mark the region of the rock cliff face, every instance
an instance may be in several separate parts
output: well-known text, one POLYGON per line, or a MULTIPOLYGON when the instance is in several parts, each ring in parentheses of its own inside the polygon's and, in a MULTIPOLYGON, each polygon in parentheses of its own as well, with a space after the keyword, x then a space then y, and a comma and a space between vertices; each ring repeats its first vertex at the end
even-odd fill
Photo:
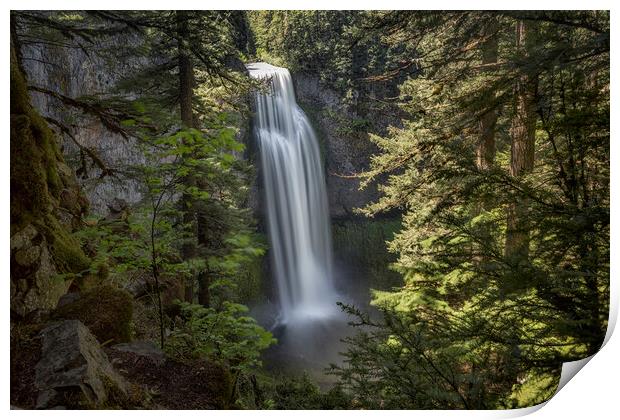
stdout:
MULTIPOLYGON (((83 113, 78 109, 69 107, 57 97, 31 90, 31 101, 34 108, 43 116, 59 122, 72 131, 73 139, 66 135, 60 136, 63 154, 67 162, 74 170, 81 168, 78 179, 80 185, 89 200, 91 214, 104 217, 114 210, 115 203, 134 204, 141 200, 140 184, 133 179, 127 168, 145 163, 144 155, 135 139, 125 137, 106 128, 99 119, 83 113), (105 166, 113 172, 113 176, 101 176, 102 172, 88 157, 84 157, 76 143, 95 152, 105 166)), ((150 64, 158 58, 129 55, 113 62, 105 59, 105 54, 97 54, 118 45, 138 48, 141 43, 140 35, 118 35, 107 39, 104 44, 96 40, 94 45, 89 44, 89 54, 78 48, 67 48, 50 45, 27 45, 22 48, 23 64, 29 84, 72 98, 99 96, 104 98, 112 92, 119 81, 139 68, 150 64)), ((237 135, 238 141, 247 142, 249 121, 245 118, 237 135)), ((237 68, 239 63, 233 63, 237 68)))
MULTIPOLYGON (((325 161, 331 218, 349 218, 355 209, 375 199, 378 195, 374 185, 360 192, 358 179, 342 177, 357 173, 367 168, 369 157, 377 150, 368 140, 366 129, 369 122, 357 115, 347 107, 336 92, 320 84, 316 75, 294 74, 293 78, 299 103, 311 119, 320 141, 325 161)), ((25 46, 22 52, 26 74, 30 84, 74 98, 96 94, 107 94, 122 76, 128 74, 141 63, 134 56, 111 64, 96 54, 87 54, 79 49, 71 49, 45 45, 25 46)), ((98 119, 83 115, 79 110, 69 108, 58 99, 41 93, 32 92, 32 104, 43 116, 51 118, 76 129, 72 130, 76 142, 96 152, 106 166, 112 170, 130 165, 141 164, 144 160, 135 140, 127 139, 106 129, 98 119)), ((90 163, 86 172, 80 174, 79 182, 90 202, 91 213, 103 216, 109 212, 109 206, 116 200, 123 200, 130 204, 138 202, 141 196, 137 183, 120 171, 114 176, 99 177, 101 170, 90 163)), ((74 141, 64 135, 62 150, 66 160, 74 169, 83 165, 82 156, 74 141)), ((259 206, 260 192, 254 191, 248 203, 258 215, 262 212, 259 206)), ((112 43, 137 44, 139 39, 127 37, 107 41, 112 43)), ((253 141, 245 127, 239 135, 242 141, 249 142, 253 141)), ((109 45, 97 45, 99 49, 109 48, 109 45)))
POLYGON ((311 119, 320 143, 325 161, 329 206, 332 219, 350 218, 353 214, 354 209, 361 207, 377 198, 377 192, 376 185, 372 185, 364 190, 359 191, 359 180, 350 176, 367 169, 370 156, 377 151, 375 146, 369 141, 366 128, 370 122, 359 116, 346 105, 338 93, 322 85, 317 76, 296 73, 293 77, 298 102, 311 119))
MULTIPOLYGON (((113 176, 100 177, 102 171, 91 163, 89 158, 81 156, 77 143, 84 147, 92 149, 101 159, 107 168, 114 170, 119 168, 142 163, 144 159, 134 140, 125 138, 107 129, 98 119, 85 115, 78 110, 67 106, 59 99, 42 93, 31 92, 32 104, 43 116, 58 121, 70 129, 73 134, 75 141, 65 136, 62 141, 62 151, 69 165, 75 169, 80 167, 86 162, 85 170, 80 175, 79 183, 90 201, 90 211, 98 215, 106 215, 110 204, 117 198, 130 203, 138 202, 141 196, 137 183, 120 171, 113 176)), ((109 93, 119 79, 128 74, 140 63, 139 59, 131 56, 113 63, 108 62, 96 51, 108 48, 115 43, 122 45, 136 45, 139 41, 136 37, 118 36, 105 45, 99 44, 89 48, 94 49, 94 53, 87 54, 79 48, 65 48, 52 45, 26 45, 22 50, 24 68, 29 84, 73 98, 109 93)))

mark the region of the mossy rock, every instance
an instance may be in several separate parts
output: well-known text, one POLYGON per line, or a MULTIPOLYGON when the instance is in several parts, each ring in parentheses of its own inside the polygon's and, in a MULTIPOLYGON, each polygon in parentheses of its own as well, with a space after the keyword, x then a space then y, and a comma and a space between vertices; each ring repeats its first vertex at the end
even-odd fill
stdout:
POLYGON ((11 232, 11 274, 12 308, 17 315, 24 316, 31 311, 52 309, 74 280, 82 277, 90 267, 92 261, 84 254, 79 242, 73 235, 73 231, 81 226, 81 218, 87 208, 87 201, 80 190, 72 170, 65 163, 55 134, 50 128, 46 120, 32 107, 26 83, 18 64, 13 46, 11 52, 10 83, 10 152, 11 158, 10 173, 11 195, 10 210, 11 232), (34 232, 38 242, 32 243, 32 239, 17 240, 24 231, 34 232), (40 247, 36 251, 33 246, 40 247))
POLYGON ((111 285, 101 285, 81 292, 79 298, 56 309, 54 313, 54 318, 61 319, 77 319, 83 322, 101 343, 119 343, 131 341, 131 325, 133 314, 133 299, 129 293, 111 285))
POLYGON ((70 233, 66 231, 54 217, 47 216, 45 225, 36 224, 42 229, 51 245, 50 250, 53 256, 56 267, 60 272, 69 273, 81 273, 90 267, 91 261, 84 253, 75 237, 70 233))
POLYGON ((208 381, 207 392, 211 394, 216 409, 230 409, 231 402, 235 400, 233 393, 234 391, 235 393, 233 375, 229 367, 222 364, 211 362, 206 362, 206 366, 208 366, 204 371, 200 370, 201 374, 205 372, 208 381))
POLYGON ((13 51, 11 57, 11 169, 11 223, 21 227, 32 219, 38 219, 50 212, 50 206, 53 201, 57 201, 63 186, 57 169, 59 164, 63 159, 55 140, 54 134, 48 126, 46 121, 32 108, 25 81, 16 63, 13 51))

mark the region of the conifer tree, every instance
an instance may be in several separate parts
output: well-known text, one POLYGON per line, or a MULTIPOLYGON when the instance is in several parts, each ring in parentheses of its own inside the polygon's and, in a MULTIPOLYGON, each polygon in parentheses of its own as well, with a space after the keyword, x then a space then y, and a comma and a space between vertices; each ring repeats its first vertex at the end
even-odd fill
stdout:
POLYGON ((602 342, 608 298, 608 204, 608 151, 609 15, 602 12, 553 13, 427 12, 395 16, 388 12, 375 12, 371 19, 397 43, 406 37, 416 46, 416 54, 408 60, 419 62, 420 74, 401 84, 401 98, 412 98, 401 105, 408 114, 401 128, 392 128, 388 135, 372 137, 381 150, 363 177, 366 182, 388 173, 381 199, 362 210, 370 216, 396 207, 404 210, 404 228, 388 246, 400 256, 395 268, 404 275, 404 286, 396 292, 377 292, 374 303, 384 310, 384 322, 371 321, 350 309, 370 331, 351 341, 346 365, 334 368, 344 383, 360 395, 367 395, 369 407, 381 401, 413 407, 510 407, 542 401, 553 392, 561 362, 589 356, 602 342), (389 391, 407 386, 412 390, 406 397, 389 391), (492 137, 496 147, 495 159, 491 159, 492 137), (496 34, 497 54, 489 36, 496 34), (430 382, 419 382, 425 374, 430 382))

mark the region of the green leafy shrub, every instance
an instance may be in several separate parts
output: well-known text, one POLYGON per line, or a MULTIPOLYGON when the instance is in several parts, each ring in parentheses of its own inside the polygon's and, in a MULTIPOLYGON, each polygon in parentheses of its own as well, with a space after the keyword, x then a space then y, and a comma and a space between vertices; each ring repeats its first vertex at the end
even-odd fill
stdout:
POLYGON ((337 386, 324 393, 322 393, 320 388, 305 374, 300 377, 288 377, 276 383, 271 398, 267 401, 269 408, 276 409, 346 409, 350 407, 350 397, 345 394, 341 388, 337 386))
POLYGON ((344 391, 342 387, 337 385, 324 392, 307 373, 298 376, 285 373, 275 375, 265 372, 258 372, 254 374, 241 377, 238 382, 239 394, 236 403, 238 407, 245 409, 271 409, 280 410, 303 409, 348 409, 355 408, 355 402, 352 396, 344 391))
POLYGON ((170 335, 166 344, 166 350, 169 354, 178 359, 190 359, 202 357, 229 364, 236 372, 244 372, 261 365, 260 352, 276 342, 271 333, 259 326, 253 318, 245 315, 249 310, 243 305, 225 301, 219 310, 185 302, 180 302, 180 321, 170 335))

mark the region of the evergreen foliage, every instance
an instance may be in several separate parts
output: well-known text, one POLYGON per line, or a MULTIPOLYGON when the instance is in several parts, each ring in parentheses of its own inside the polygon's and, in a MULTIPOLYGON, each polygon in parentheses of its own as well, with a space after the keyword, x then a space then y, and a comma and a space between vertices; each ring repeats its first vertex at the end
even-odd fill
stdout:
POLYGON ((362 210, 369 215, 395 208, 404 209, 403 229, 388 246, 400 256, 395 267, 404 275, 405 286, 397 292, 380 294, 374 302, 383 309, 384 321, 378 324, 364 318, 359 324, 375 328, 350 341, 347 366, 335 370, 356 395, 367 395, 367 405, 387 404, 421 408, 450 406, 465 408, 513 407, 524 402, 515 396, 533 382, 543 384, 526 404, 548 399, 555 381, 544 380, 558 374, 562 362, 588 357, 599 348, 605 332, 609 281, 609 49, 608 14, 598 12, 575 16, 575 21, 565 21, 565 15, 527 15, 531 35, 525 56, 514 41, 514 28, 521 23, 512 16, 469 12, 401 15, 377 12, 395 43, 414 33, 422 74, 401 84, 401 95, 412 97, 402 106, 410 114, 401 128, 392 128, 388 136, 373 136, 382 153, 374 157, 371 170, 361 176, 368 182, 384 172, 391 176, 381 187, 384 197, 362 210), (537 81, 533 99, 534 113, 526 114, 534 128, 535 159, 529 172, 514 173, 516 118, 520 118, 518 81, 524 78, 537 81), (480 162, 481 118, 492 111, 497 117, 493 133, 498 147, 491 150, 492 161, 480 162), (499 52, 497 62, 481 65, 485 42, 489 36, 497 38, 499 52), (508 245, 511 232, 506 227, 517 221, 523 252, 513 253, 508 245), (600 31, 589 28, 587 22, 595 22, 600 31))
MULTIPOLYGON (((372 101, 377 97, 381 98, 395 94, 396 83, 392 81, 371 85, 365 80, 365 76, 386 72, 390 72, 397 68, 401 58, 415 53, 410 44, 385 43, 377 31, 373 31, 374 23, 367 19, 368 12, 360 11, 250 11, 248 18, 250 27, 254 33, 255 54, 258 59, 287 67, 292 72, 318 75, 322 82, 340 92, 345 102, 357 106, 361 110, 369 109, 369 104, 378 105, 372 101)), ((397 79, 403 81, 406 76, 416 73, 416 67, 412 66, 399 72, 397 79)))

